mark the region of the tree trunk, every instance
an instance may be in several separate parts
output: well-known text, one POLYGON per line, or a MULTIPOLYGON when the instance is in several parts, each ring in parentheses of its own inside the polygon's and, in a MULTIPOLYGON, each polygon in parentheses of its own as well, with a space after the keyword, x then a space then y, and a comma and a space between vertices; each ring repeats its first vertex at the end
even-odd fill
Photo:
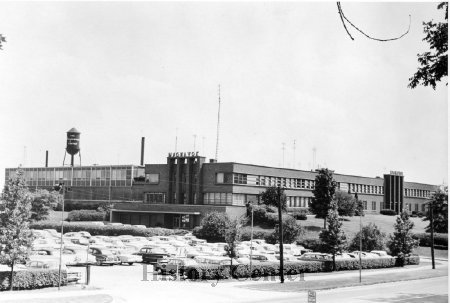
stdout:
POLYGON ((10 280, 10 291, 13 291, 13 273, 14 263, 11 264, 10 280))
POLYGON ((333 252, 333 271, 336 271, 335 254, 333 252))
POLYGON ((324 219, 324 228, 322 229, 326 229, 326 216, 324 219))

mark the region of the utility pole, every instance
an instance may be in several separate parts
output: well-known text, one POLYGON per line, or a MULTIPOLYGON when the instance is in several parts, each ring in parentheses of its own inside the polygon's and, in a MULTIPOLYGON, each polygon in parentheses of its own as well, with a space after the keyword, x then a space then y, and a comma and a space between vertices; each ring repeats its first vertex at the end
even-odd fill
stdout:
POLYGON ((359 244, 360 248, 359 257, 359 281, 361 284, 362 278, 362 262, 361 258, 362 252, 362 222, 363 208, 359 206, 358 196, 356 192, 355 194, 355 198, 358 209, 359 208, 360 226, 360 231, 359 244))
POLYGON ((59 192, 61 193, 62 191, 62 203, 61 222, 61 231, 60 244, 59 261, 58 280, 58 290, 60 290, 61 280, 61 270, 62 260, 63 240, 63 233, 64 213, 64 196, 65 190, 64 183, 60 183, 58 187, 59 192))
POLYGON ((252 274, 252 261, 253 243, 253 205, 254 204, 250 203, 251 211, 251 239, 250 256, 250 265, 249 263, 250 271, 250 278, 252 274))
POLYGON ((435 269, 435 263, 434 244, 434 232, 433 213, 433 201, 431 201, 429 202, 430 214, 430 218, 431 236, 431 249, 432 265, 432 269, 435 269))
POLYGON ((284 168, 284 164, 285 160, 284 162, 285 158, 284 160, 285 152, 285 143, 282 143, 282 153, 283 151, 282 157, 283 155, 282 162, 282 168, 284 168))
POLYGON ((278 199, 278 205, 279 225, 279 232, 280 252, 280 282, 284 284, 284 267, 283 242, 283 233, 282 218, 282 214, 281 209, 282 211, 281 202, 281 190, 280 186, 277 187, 278 199))

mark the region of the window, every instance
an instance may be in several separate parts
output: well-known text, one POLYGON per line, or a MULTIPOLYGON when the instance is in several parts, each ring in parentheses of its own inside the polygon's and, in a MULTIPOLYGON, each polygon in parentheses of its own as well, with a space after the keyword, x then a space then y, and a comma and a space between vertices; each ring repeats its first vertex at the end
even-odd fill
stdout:
POLYGON ((364 210, 367 210, 368 205, 367 207, 367 201, 363 201, 363 206, 364 210))
POLYGON ((236 184, 247 184, 247 175, 243 174, 233 174, 233 183, 236 184))
POLYGON ((146 174, 146 181, 147 183, 158 184, 159 182, 159 174, 146 174))
POLYGON ((372 201, 372 210, 376 210, 376 201, 372 201))
POLYGON ((216 183, 222 184, 223 182, 224 184, 224 173, 217 173, 216 176, 216 183))
POLYGON ((161 203, 165 203, 165 193, 145 193, 145 198, 144 202, 148 204, 154 204, 161 203))
POLYGON ((418 211, 419 209, 419 204, 415 204, 415 211, 418 211))

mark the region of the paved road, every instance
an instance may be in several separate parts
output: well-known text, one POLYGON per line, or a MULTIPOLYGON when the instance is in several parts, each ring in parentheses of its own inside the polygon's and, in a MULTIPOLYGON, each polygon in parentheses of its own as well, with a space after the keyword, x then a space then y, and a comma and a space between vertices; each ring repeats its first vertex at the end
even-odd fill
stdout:
MULTIPOLYGON (((44 289, 40 291, 1 293, 0 301, 23 302, 30 303, 30 298, 35 298, 34 302, 45 302, 44 298, 60 298, 60 301, 56 300, 50 302, 86 302, 94 296, 105 295, 113 297, 115 303, 130 302, 181 302, 186 303, 217 302, 221 303, 236 302, 248 303, 255 302, 294 302, 298 303, 307 302, 307 292, 276 291, 258 290, 250 287, 255 281, 233 282, 220 281, 216 286, 216 281, 203 282, 177 281, 152 281, 152 275, 148 274, 148 281, 143 281, 143 267, 139 263, 132 266, 112 266, 92 267, 91 290, 81 290, 81 286, 65 287, 59 292, 55 289, 44 289), (74 301, 66 299, 75 296, 79 299, 74 301)), ((437 278, 363 286, 343 288, 333 290, 317 291, 317 303, 341 302, 352 303, 363 303, 394 302, 403 303, 410 302, 414 303, 423 302, 447 302, 448 292, 448 276, 437 278)), ((336 279, 357 274, 349 272, 336 275, 336 279)), ((407 269, 392 269, 383 272, 386 274, 407 269)), ((316 275, 313 280, 329 277, 329 275, 316 275)), ((273 284, 273 281, 258 281, 262 283, 273 284)), ((415 268, 409 273, 419 271, 419 268, 415 268)))

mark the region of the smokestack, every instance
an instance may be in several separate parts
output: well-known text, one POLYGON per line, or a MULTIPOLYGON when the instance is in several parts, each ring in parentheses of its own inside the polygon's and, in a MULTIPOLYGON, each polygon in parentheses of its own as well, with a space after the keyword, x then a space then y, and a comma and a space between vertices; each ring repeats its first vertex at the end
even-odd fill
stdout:
POLYGON ((48 165, 48 150, 46 150, 46 155, 45 166, 47 169, 48 165))
POLYGON ((144 164, 144 153, 145 141, 145 137, 142 137, 141 142, 141 160, 140 165, 143 166, 144 164))

